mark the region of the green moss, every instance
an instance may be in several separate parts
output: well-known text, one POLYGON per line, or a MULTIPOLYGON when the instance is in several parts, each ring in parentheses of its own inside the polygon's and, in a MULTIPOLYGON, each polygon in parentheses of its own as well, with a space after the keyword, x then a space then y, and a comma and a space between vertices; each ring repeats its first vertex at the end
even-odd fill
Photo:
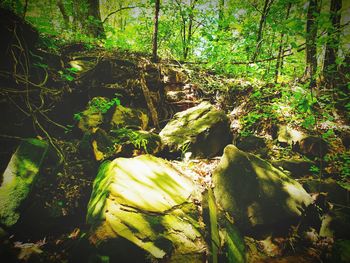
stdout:
POLYGON ((198 212, 194 204, 189 201, 192 196, 199 198, 193 183, 177 171, 166 161, 150 155, 143 155, 132 159, 120 158, 103 164, 94 182, 93 192, 88 207, 87 221, 91 224, 96 235, 100 241, 122 237, 148 252, 154 257, 159 259, 173 253, 190 253, 202 251, 204 242, 198 228, 198 212), (188 213, 189 209, 193 213, 188 213))
POLYGON ((30 191, 38 176, 40 167, 48 148, 48 144, 44 141, 33 139, 29 139, 22 142, 15 153, 13 155, 3 175, 3 180, 0 189, 0 222, 7 226, 12 226, 17 222, 20 216, 19 208, 30 192, 30 191))
POLYGON ((300 216, 306 206, 312 202, 311 198, 299 183, 293 179, 289 177, 269 163, 252 154, 249 154, 239 150, 234 145, 230 145, 225 148, 223 156, 213 175, 213 180, 216 187, 214 189, 215 196, 222 207, 228 212, 241 224, 245 227, 254 226, 264 224, 270 224, 293 217, 300 216))
POLYGON ((175 152, 186 151, 192 152, 193 156, 205 157, 209 157, 213 156, 221 151, 225 145, 229 143, 231 137, 228 118, 224 112, 216 110, 209 102, 203 102, 197 106, 176 114, 172 120, 168 123, 160 133, 163 143, 169 147, 171 151, 175 152))

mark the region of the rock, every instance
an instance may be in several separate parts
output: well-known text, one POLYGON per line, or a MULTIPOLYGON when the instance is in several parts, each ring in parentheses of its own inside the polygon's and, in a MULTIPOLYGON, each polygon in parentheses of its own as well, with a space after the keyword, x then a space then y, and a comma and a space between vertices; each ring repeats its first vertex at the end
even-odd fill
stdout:
POLYGON ((96 161, 101 161, 106 159, 112 157, 115 152, 115 149, 112 137, 107 134, 107 132, 102 129, 99 128, 92 134, 91 139, 91 143, 94 155, 96 161))
POLYGON ((175 114, 173 119, 167 124, 159 134, 162 140, 162 143, 169 148, 169 151, 175 153, 192 152, 192 156, 197 157, 211 157, 219 154, 230 141, 232 136, 230 132, 229 124, 229 120, 225 113, 216 109, 209 102, 202 102, 201 104, 189 109, 175 114))
POLYGON ((309 175, 311 174, 310 170, 311 168, 314 164, 315 163, 309 160, 297 159, 291 159, 289 160, 285 159, 281 159, 283 160, 273 161, 272 164, 276 167, 280 167, 284 170, 290 172, 291 176, 294 178, 300 178, 304 176, 309 175))
POLYGON ((112 117, 111 121, 111 125, 113 129, 120 128, 135 128, 145 130, 147 127, 149 122, 149 118, 145 111, 141 109, 133 109, 129 108, 119 105, 115 110, 112 117))
POLYGON ((184 99, 186 99, 186 93, 183 91, 170 91, 166 92, 166 99, 171 102, 176 102, 180 101, 184 99))
POLYGON ((337 208, 332 210, 328 213, 323 216, 319 234, 322 237, 338 238, 345 239, 350 239, 350 213, 349 208, 343 209, 345 208, 341 209, 337 208))
POLYGON ((319 137, 313 136, 308 136, 298 141, 293 148, 297 151, 306 156, 313 159, 317 157, 319 158, 323 158, 328 152, 329 154, 329 146, 327 142, 323 139, 319 137))
POLYGON ((13 226, 18 220, 20 216, 19 208, 28 197, 35 182, 38 178, 41 165, 48 151, 48 144, 44 141, 33 139, 28 139, 21 143, 12 157, 8 165, 1 178, 0 195, 0 223, 8 227, 13 226))
MULTIPOLYGON (((157 259, 167 258, 167 262, 200 262, 205 253, 205 243, 201 233, 201 228, 198 222, 199 218, 199 213, 193 201, 200 200, 200 194, 191 180, 178 172, 165 160, 149 155, 142 155, 131 159, 121 158, 102 164, 95 180, 92 194, 88 206, 87 222, 92 226, 90 240, 96 244, 107 244, 111 242, 118 242, 119 246, 114 246, 111 252, 122 253, 125 247, 132 243, 157 259)), ((133 251, 129 251, 129 257, 133 258, 133 251)))
POLYGON ((108 133, 104 130, 100 128, 96 128, 94 132, 84 134, 79 146, 80 153, 87 158, 93 158, 97 161, 101 161, 118 157, 127 157, 136 156, 142 154, 149 154, 156 155, 162 150, 162 146, 160 136, 154 133, 146 131, 138 131, 125 128, 113 130, 108 133))
POLYGON ((252 151, 266 147, 266 143, 264 139, 264 138, 253 135, 248 135, 250 136, 244 137, 237 143, 237 146, 240 150, 245 151, 252 151))
POLYGON ((317 180, 319 179, 305 179, 301 181, 302 184, 306 191, 310 193, 316 193, 323 192, 327 193, 327 200, 332 203, 339 204, 344 206, 348 206, 350 204, 349 195, 349 190, 348 190, 339 184, 338 185, 337 181, 331 178, 326 178, 328 179, 317 180))
POLYGON ((87 109, 82 112, 77 114, 75 118, 79 119, 78 128, 83 132, 92 132, 95 128, 99 127, 104 123, 108 123, 108 116, 107 112, 111 107, 112 109, 112 104, 109 99, 104 97, 94 97, 88 104, 87 109), (110 107, 107 106, 110 102, 110 107))
POLYGON ((350 131, 345 131, 341 133, 340 136, 342 142, 345 148, 348 149, 350 148, 350 131))
POLYGON ((162 145, 161 141, 160 136, 154 133, 146 131, 137 131, 130 129, 124 128, 119 129, 111 131, 111 136, 113 137, 113 141, 117 150, 118 156, 128 157, 137 155, 142 154, 151 154, 155 155, 162 150, 162 145))
POLYGON ((96 62, 92 60, 75 59, 70 61, 69 62, 70 67, 75 69, 76 76, 78 77, 82 75, 88 71, 92 69, 93 69, 96 64, 96 62))
POLYGON ((177 69, 173 67, 163 67, 162 70, 164 73, 164 79, 165 83, 169 84, 173 84, 184 83, 187 81, 188 81, 188 77, 185 72, 184 73, 181 69, 177 69))
POLYGON ((288 145, 292 145, 299 141, 306 136, 305 135, 305 134, 301 132, 286 125, 279 125, 277 129, 277 141, 281 144, 288 145))
POLYGON ((223 155, 219 164, 213 173, 214 191, 216 199, 221 207, 231 215, 238 224, 244 229, 255 226, 270 225, 288 222, 288 220, 301 216, 305 209, 312 201, 311 197, 298 182, 290 178, 281 171, 273 166, 269 163, 252 154, 241 151, 233 145, 228 145, 225 149, 223 155))

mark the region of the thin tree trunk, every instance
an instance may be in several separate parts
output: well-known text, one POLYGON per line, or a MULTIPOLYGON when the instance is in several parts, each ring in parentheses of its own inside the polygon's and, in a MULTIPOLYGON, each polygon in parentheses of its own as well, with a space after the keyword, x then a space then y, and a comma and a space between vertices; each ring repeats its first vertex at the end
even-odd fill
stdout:
MULTIPOLYGON (((280 39, 280 41, 278 53, 276 64, 275 75, 275 83, 279 82, 278 81, 279 71, 282 66, 283 62, 283 58, 282 55, 284 48, 284 32, 281 32, 280 39)), ((290 1, 287 6, 287 11, 285 20, 287 20, 289 17, 289 15, 292 4, 290 1)))
POLYGON ((265 0, 263 9, 260 20, 259 25, 258 34, 257 32, 256 48, 252 58, 252 61, 255 61, 260 51, 263 34, 263 29, 266 22, 266 19, 268 15, 272 4, 274 0, 265 0))
POLYGON ((25 19, 26 14, 27 12, 29 1, 30 0, 25 0, 25 5, 24 6, 22 18, 25 19))
POLYGON ((157 44, 158 36, 158 22, 159 14, 160 4, 160 0, 156 0, 155 5, 154 25, 153 38, 152 52, 152 56, 153 62, 157 62, 158 58, 157 56, 158 42, 157 44))
POLYGON ((190 2, 190 6, 188 18, 186 18, 184 13, 181 7, 181 1, 177 0, 176 1, 176 2, 180 10, 180 14, 182 19, 181 31, 182 37, 182 41, 183 59, 186 60, 189 54, 190 48, 190 44, 192 39, 193 31, 193 26, 194 16, 193 12, 195 8, 196 4, 198 0, 194 0, 190 2), (188 19, 188 24, 187 22, 188 19))
POLYGON ((219 30, 223 28, 224 15, 225 1, 226 0, 219 0, 218 9, 219 12, 218 17, 218 28, 219 30))
POLYGON ((319 8, 319 4, 318 0, 310 0, 308 9, 307 13, 306 36, 306 65, 305 78, 310 81, 310 88, 314 88, 316 85, 316 76, 315 76, 317 69, 317 49, 316 45, 317 31, 318 26, 317 19, 320 10, 319 8))
POLYGON ((328 33, 328 37, 326 45, 325 56, 324 60, 323 73, 324 78, 327 84, 334 86, 334 81, 336 77, 337 68, 336 64, 336 60, 339 47, 340 31, 340 25, 341 15, 340 11, 342 7, 342 0, 331 0, 330 13, 330 19, 332 24, 332 28, 328 33))

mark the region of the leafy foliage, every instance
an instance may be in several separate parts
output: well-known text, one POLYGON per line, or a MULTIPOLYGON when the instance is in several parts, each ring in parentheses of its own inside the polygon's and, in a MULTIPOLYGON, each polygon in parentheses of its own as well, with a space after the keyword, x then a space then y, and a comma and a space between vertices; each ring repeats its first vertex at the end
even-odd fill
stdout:
POLYGON ((150 138, 148 134, 144 134, 138 131, 126 128, 119 128, 121 129, 112 130, 111 132, 113 135, 114 139, 114 143, 121 144, 129 143, 129 142, 137 149, 143 149, 147 154, 148 152, 148 148, 149 138, 150 138))

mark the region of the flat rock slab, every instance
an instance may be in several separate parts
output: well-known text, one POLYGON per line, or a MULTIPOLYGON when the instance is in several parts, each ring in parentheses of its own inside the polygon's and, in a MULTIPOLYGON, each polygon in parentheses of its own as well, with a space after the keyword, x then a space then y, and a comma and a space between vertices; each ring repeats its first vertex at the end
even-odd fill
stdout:
POLYGON ((45 158, 48 148, 48 144, 44 141, 33 139, 28 139, 21 143, 11 158, 9 163, 1 178, 0 195, 0 223, 9 227, 14 225, 18 220, 20 216, 20 212, 19 209, 28 196, 39 174, 40 167, 44 158, 45 158))
POLYGON ((105 162, 101 167, 97 177, 94 182, 93 192, 88 207, 87 222, 92 225, 91 241, 98 244, 104 241, 108 242, 121 237, 146 251, 154 257, 160 259, 166 257, 178 260, 182 258, 191 259, 187 262, 199 262, 205 250, 205 243, 200 231, 198 211, 192 200, 201 198, 191 180, 172 167, 167 161, 150 155, 142 155, 134 158, 118 158, 111 162, 105 162))

